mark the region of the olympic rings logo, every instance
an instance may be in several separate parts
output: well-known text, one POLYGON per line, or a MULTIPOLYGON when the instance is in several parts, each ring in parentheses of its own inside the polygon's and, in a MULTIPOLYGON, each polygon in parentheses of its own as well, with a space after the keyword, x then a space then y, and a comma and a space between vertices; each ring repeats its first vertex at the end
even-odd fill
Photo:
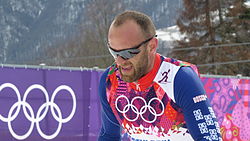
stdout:
POLYGON ((123 114, 123 115, 127 120, 132 122, 137 120, 139 117, 140 116, 144 121, 148 123, 152 123, 156 121, 157 117, 162 115, 164 112, 164 105, 162 101, 156 97, 151 99, 148 103, 148 105, 144 98, 138 96, 133 98, 131 102, 131 104, 129 100, 126 96, 122 95, 121 95, 116 99, 115 104, 115 106, 117 110, 118 111, 123 114), (154 101, 154 100, 158 101, 161 105, 162 106, 162 110, 159 114, 151 105, 152 101, 154 101), (122 109, 119 109, 118 104, 118 100, 122 98, 124 98, 127 102, 126 106, 122 109), (133 106, 133 102, 137 99, 139 99, 143 101, 144 105, 139 110, 134 104, 133 106), (143 115, 147 110, 148 109, 151 114, 154 115, 154 119, 152 120, 148 120, 143 117, 143 115), (129 110, 130 109, 132 109, 133 112, 136 113, 136 117, 132 119, 128 118, 126 114, 129 110))
POLYGON ((65 123, 71 120, 75 113, 76 109, 76 97, 74 92, 70 87, 66 85, 62 85, 56 88, 53 93, 51 98, 49 101, 49 97, 48 93, 44 87, 38 84, 34 84, 29 87, 28 88, 25 92, 23 98, 23 100, 21 100, 21 96, 19 91, 16 86, 10 83, 5 83, 0 86, 0 92, 5 88, 10 88, 15 91, 17 98, 17 102, 16 102, 12 105, 10 109, 7 117, 3 117, 0 113, 0 120, 7 123, 10 132, 13 137, 19 140, 23 140, 25 139, 31 134, 35 123, 38 133, 45 139, 52 139, 56 137, 59 133, 62 127, 62 123, 65 123), (72 110, 68 117, 64 118, 62 118, 62 114, 61 110, 58 105, 54 103, 55 98, 59 91, 61 91, 62 90, 67 90, 70 94, 73 100, 73 105, 72 110), (14 131, 11 122, 18 116, 21 106, 25 116, 31 123, 29 130, 23 135, 17 135, 14 131), (36 115, 35 117, 34 112, 30 104, 26 102, 27 96, 29 95, 30 91, 35 89, 38 89, 42 91, 45 97, 46 102, 42 104, 39 108, 36 115), (57 130, 53 133, 54 134, 48 135, 44 134, 40 127, 39 122, 43 120, 48 112, 49 108, 49 106, 54 119, 59 122, 57 130), (27 110, 29 111, 30 115, 28 114, 27 110), (15 108, 17 110, 14 112, 15 108), (56 109, 57 115, 55 112, 56 109), (43 113, 41 112, 44 111, 43 113))

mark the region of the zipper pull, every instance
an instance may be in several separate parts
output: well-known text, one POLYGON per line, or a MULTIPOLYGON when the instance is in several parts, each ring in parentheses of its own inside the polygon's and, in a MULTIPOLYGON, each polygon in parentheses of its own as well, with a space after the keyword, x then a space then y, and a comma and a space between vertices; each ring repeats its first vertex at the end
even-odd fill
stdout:
POLYGON ((141 91, 140 86, 139 85, 141 84, 136 83, 136 90, 141 91))

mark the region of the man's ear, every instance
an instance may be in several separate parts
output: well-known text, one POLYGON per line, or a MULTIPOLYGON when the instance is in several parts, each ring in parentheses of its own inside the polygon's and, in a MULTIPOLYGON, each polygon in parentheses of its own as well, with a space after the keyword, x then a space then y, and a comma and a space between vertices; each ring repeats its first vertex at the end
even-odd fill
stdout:
POLYGON ((150 43, 149 45, 150 47, 150 52, 151 52, 155 53, 157 49, 158 45, 158 39, 157 38, 153 38, 150 43))

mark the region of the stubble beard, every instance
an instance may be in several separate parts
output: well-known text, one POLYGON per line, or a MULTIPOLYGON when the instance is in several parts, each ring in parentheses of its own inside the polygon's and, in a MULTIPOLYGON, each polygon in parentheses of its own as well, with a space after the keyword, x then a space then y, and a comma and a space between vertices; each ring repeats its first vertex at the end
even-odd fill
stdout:
POLYGON ((128 83, 134 82, 138 80, 143 76, 144 76, 147 70, 148 62, 148 58, 146 54, 146 52, 140 59, 137 64, 138 65, 135 65, 131 63, 129 64, 132 65, 132 70, 133 68, 132 72, 133 70, 132 74, 128 75, 123 74, 121 70, 121 66, 119 67, 119 71, 121 75, 121 79, 126 82, 130 82, 128 83))

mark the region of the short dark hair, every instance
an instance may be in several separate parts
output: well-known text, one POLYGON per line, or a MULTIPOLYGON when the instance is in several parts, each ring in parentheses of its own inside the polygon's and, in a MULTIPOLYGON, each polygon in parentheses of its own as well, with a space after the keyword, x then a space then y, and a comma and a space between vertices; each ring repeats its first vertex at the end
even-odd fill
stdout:
POLYGON ((128 20, 132 20, 136 22, 140 27, 145 37, 145 38, 149 38, 156 34, 156 30, 155 26, 152 21, 150 17, 145 14, 142 13, 137 11, 133 11, 129 10, 130 11, 125 11, 122 13, 116 16, 113 22, 113 25, 116 26, 116 27, 121 25, 128 20))

